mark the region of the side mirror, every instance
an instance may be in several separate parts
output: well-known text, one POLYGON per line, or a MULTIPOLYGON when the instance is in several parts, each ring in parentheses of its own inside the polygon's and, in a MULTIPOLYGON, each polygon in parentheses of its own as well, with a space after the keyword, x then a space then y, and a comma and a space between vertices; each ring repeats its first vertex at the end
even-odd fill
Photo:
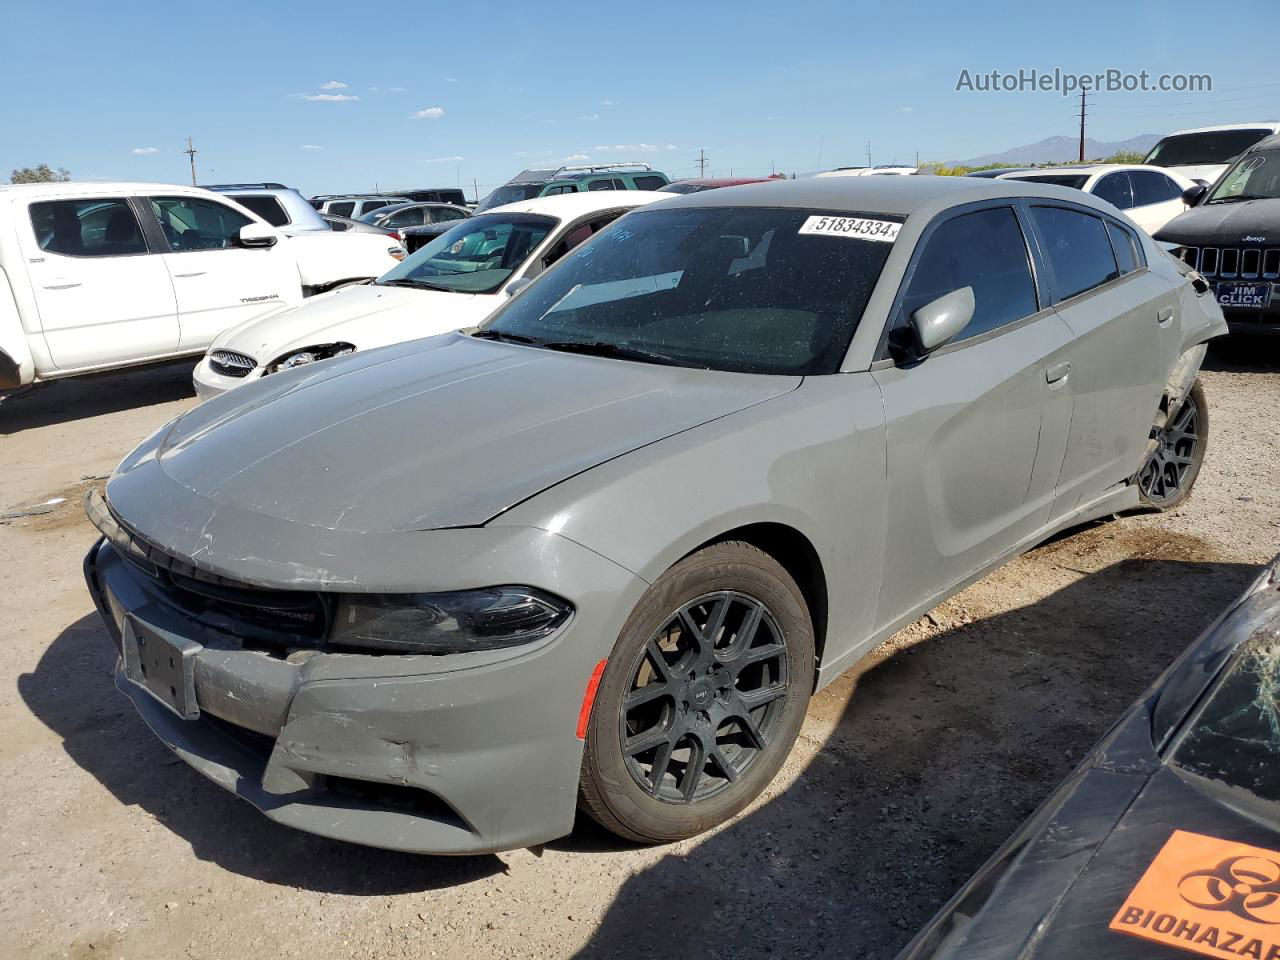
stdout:
POLYGON ((1189 207, 1194 207, 1203 199, 1208 192, 1209 186, 1205 182, 1197 180, 1194 184, 1182 192, 1181 197, 1184 204, 1189 207))
POLYGON ((278 236, 274 228, 268 225, 256 223, 247 224, 241 228, 238 234, 238 242, 240 246, 247 248, 268 248, 274 246, 278 240, 278 236))
POLYGON ((508 297, 513 297, 530 285, 532 281, 530 278, 520 278, 513 281, 506 287, 505 292, 508 297))
POLYGON ((942 296, 916 310, 910 318, 921 353, 926 354, 939 348, 959 335, 970 322, 976 309, 976 300, 971 286, 966 286, 942 296))

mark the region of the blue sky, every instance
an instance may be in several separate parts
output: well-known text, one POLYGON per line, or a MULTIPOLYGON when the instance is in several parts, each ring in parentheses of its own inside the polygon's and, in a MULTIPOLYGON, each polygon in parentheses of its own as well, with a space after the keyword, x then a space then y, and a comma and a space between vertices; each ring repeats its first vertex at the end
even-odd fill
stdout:
POLYGON ((309 193, 462 184, 479 181, 481 193, 524 167, 547 161, 643 159, 674 177, 695 175, 699 148, 710 158, 709 175, 761 175, 864 162, 868 139, 876 162, 959 159, 1076 132, 1075 102, 1054 93, 956 93, 960 70, 1139 70, 1212 74, 1212 94, 1091 94, 1089 134, 1105 141, 1211 123, 1280 118, 1280 68, 1266 24, 1275 22, 1275 0, 1239 0, 1220 24, 1202 1, 1142 0, 1040 4, 807 0, 757 2, 534 4, 501 2, 382 4, 273 2, 202 4, 171 2, 11 4, 6 7, 0 171, 41 162, 69 168, 78 179, 134 179, 179 182, 189 179, 184 138, 194 136, 201 181, 282 180, 309 193))

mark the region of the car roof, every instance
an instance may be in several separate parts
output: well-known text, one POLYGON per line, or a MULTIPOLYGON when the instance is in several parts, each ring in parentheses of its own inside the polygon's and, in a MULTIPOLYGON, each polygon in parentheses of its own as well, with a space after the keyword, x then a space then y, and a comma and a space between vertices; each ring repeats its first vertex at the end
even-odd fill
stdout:
POLYGON ((139 191, 152 192, 163 191, 167 193, 175 191, 194 194, 207 194, 211 192, 201 187, 151 182, 107 181, 98 182, 45 182, 25 184, 0 184, 0 191, 15 194, 26 192, 33 193, 51 193, 69 196, 91 196, 114 192, 132 192, 139 191))
POLYGON ((1248 152, 1252 152, 1264 149, 1274 149, 1280 146, 1280 135, 1271 135, 1262 139, 1249 148, 1248 152))
POLYGON ((1026 197, 1040 197, 1093 205, 1091 196, 1066 187, 1008 180, 951 176, 917 175, 897 177, 862 177, 810 178, 739 186, 730 191, 705 191, 689 194, 672 194, 666 203, 672 206, 743 206, 810 209, 854 213, 877 213, 904 217, 924 207, 936 209, 991 199, 1026 197))
POLYGON ((607 191, 580 192, 528 199, 484 210, 480 217, 495 213, 534 213, 551 215, 564 219, 571 219, 602 210, 643 205, 656 201, 668 201, 678 195, 653 191, 629 190, 611 190, 607 191))
POLYGON ((1276 132, 1280 132, 1280 121, 1260 121, 1249 123, 1236 123, 1179 130, 1165 136, 1167 137, 1189 134, 1265 128, 1270 128, 1276 132))

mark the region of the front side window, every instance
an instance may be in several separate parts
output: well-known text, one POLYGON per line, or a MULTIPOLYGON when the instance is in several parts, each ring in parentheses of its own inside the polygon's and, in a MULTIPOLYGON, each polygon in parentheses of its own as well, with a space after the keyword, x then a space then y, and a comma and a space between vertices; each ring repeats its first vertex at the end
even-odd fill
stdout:
POLYGON ((746 373, 799 375, 836 373, 893 244, 854 236, 800 232, 805 223, 826 211, 729 207, 633 211, 569 253, 535 285, 497 312, 477 335, 512 339, 547 348, 601 353, 625 359, 746 373))
POLYGON ((1130 175, 1134 186, 1134 206, 1143 206, 1165 202, 1180 196, 1181 192, 1169 178, 1153 171, 1132 171, 1130 175))
POLYGON ((1062 301, 1085 292, 1119 276, 1117 261, 1103 220, 1096 216, 1064 208, 1036 206, 1032 210, 1045 251, 1055 274, 1057 300, 1062 301))
POLYGON ((285 226, 291 222, 287 212, 279 201, 275 197, 268 195, 239 195, 231 198, 248 209, 271 225, 276 227, 285 226))
POLYGON ((1034 314, 1039 307, 1025 239, 1013 208, 999 207, 961 215, 945 222, 931 234, 915 267, 903 301, 904 320, 921 307, 944 295, 967 286, 973 289, 976 310, 972 319, 955 342, 976 337, 1034 314))
POLYGON ((1254 199, 1271 199, 1280 198, 1280 148, 1259 151, 1242 158, 1223 175, 1205 203, 1237 202, 1254 199))
POLYGON ((1167 137, 1158 142, 1144 160, 1145 164, 1165 167, 1227 163, 1273 131, 1263 128, 1182 134, 1167 137))
POLYGON ((529 214, 490 214, 467 219, 432 240, 376 281, 378 284, 407 286, 467 293, 493 293, 522 267, 534 251, 559 223, 555 218, 529 214))
POLYGON ((535 182, 533 183, 507 184, 492 191, 477 207, 475 212, 479 213, 493 208, 534 198, 540 195, 546 182, 535 182))
POLYGON ((77 257, 99 257, 143 254, 148 252, 138 220, 128 202, 122 198, 49 201, 33 203, 30 207, 30 218, 39 248, 46 252, 77 257))
POLYGON ((1092 191, 1095 196, 1112 204, 1120 210, 1129 209, 1134 206, 1134 193, 1129 173, 1119 172, 1106 175, 1100 179, 1092 191))
POLYGON ((430 221, 436 223, 454 221, 467 218, 465 214, 457 209, 443 208, 434 208, 431 212, 430 221))
POLYGON ((171 250, 175 252, 183 252, 232 248, 236 246, 240 228, 253 222, 250 218, 223 204, 197 197, 150 197, 150 203, 171 250))
POLYGON ((396 228, 410 226, 420 226, 427 222, 425 208, 415 207, 394 212, 377 221, 380 226, 391 228, 396 228))

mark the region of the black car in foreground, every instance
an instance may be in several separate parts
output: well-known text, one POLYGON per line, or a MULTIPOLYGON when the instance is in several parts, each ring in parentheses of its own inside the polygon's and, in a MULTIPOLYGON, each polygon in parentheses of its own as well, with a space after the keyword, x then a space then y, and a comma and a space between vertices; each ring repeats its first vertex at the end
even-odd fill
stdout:
POLYGON ((1187 189, 1182 198, 1193 207, 1177 217, 1154 235, 1157 240, 1178 245, 1176 254, 1201 273, 1213 286, 1232 333, 1280 333, 1280 199, 1280 135, 1263 139, 1239 157, 1211 188, 1199 185, 1187 189))
POLYGON ((1189 955, 1280 960, 1280 556, 1127 713, 1046 802, 913 940, 897 960, 1078 960, 1172 960, 1189 955))

